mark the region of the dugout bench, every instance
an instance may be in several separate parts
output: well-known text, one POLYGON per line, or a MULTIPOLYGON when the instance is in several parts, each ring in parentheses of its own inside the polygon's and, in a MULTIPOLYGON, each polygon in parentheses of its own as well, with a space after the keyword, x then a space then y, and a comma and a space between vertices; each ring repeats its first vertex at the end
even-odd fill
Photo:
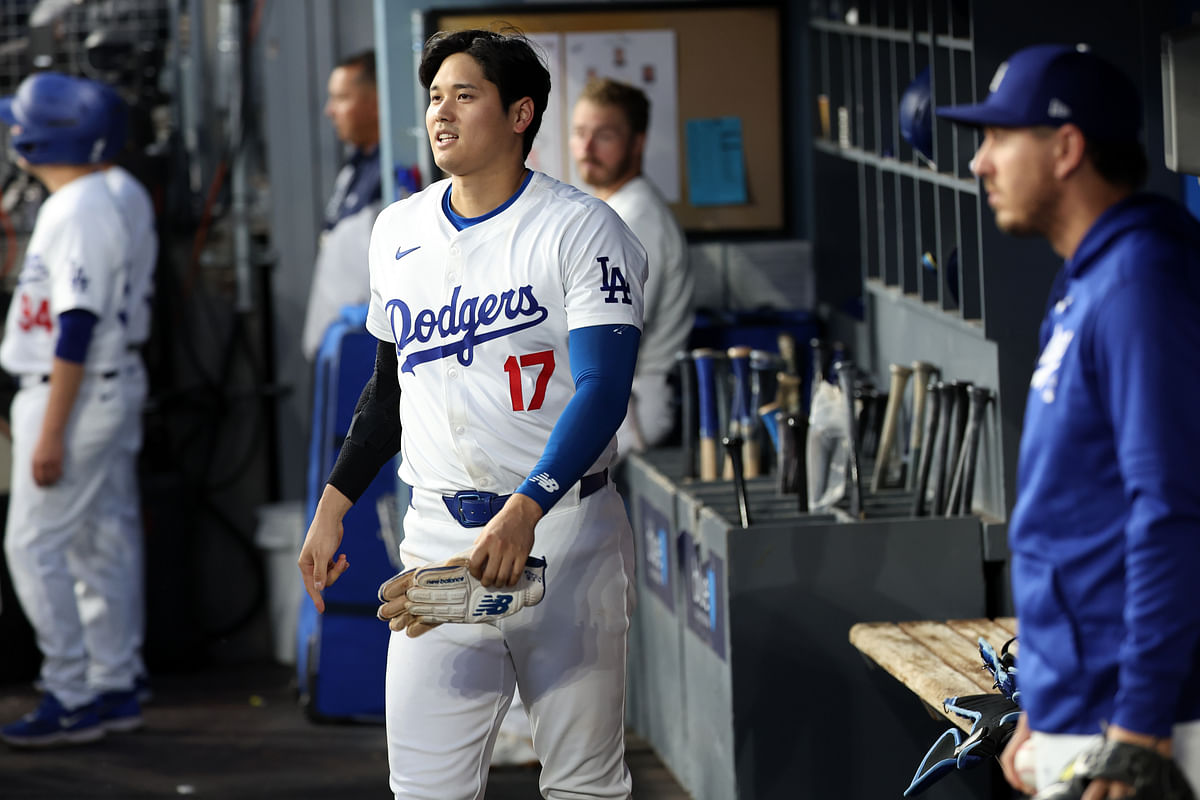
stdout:
POLYGON ((922 700, 933 713, 943 716, 965 731, 970 731, 971 721, 944 710, 943 701, 949 697, 996 692, 991 675, 983 669, 977 640, 982 636, 999 652, 1004 643, 1016 635, 1016 619, 1011 617, 989 619, 858 623, 851 627, 848 639, 854 647, 922 700))

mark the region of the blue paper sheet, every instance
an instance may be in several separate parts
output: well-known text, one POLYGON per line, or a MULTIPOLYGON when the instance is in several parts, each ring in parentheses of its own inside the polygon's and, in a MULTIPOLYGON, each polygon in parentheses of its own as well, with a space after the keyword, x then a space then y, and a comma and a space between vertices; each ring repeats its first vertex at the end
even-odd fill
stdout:
POLYGON ((736 205, 748 203, 745 177, 741 119, 737 117, 720 118, 688 120, 686 127, 689 203, 694 206, 736 205))

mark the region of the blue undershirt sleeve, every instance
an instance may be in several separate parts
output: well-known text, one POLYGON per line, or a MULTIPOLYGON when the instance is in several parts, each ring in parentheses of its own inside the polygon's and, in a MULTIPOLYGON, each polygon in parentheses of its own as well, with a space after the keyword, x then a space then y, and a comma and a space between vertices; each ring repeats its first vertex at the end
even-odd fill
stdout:
POLYGON ((532 497, 546 512, 579 480, 600 455, 615 434, 627 412, 641 332, 633 325, 601 325, 570 330, 569 349, 571 368, 576 390, 553 429, 541 458, 516 492, 532 497))
POLYGON ((55 355, 63 360, 81 364, 85 361, 94 328, 98 320, 98 315, 83 309, 71 309, 60 314, 58 318, 60 333, 56 344, 55 355))

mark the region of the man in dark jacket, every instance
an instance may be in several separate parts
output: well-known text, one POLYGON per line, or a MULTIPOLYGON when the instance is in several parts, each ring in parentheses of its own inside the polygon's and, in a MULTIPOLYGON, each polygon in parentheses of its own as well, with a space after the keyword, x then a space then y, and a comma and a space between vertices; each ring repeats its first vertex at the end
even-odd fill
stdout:
MULTIPOLYGON (((1017 750, 1032 746, 1037 788, 1053 783, 1079 753, 1103 739, 1131 743, 1174 759, 1195 789, 1200 786, 1200 605, 1194 598, 1200 574, 1200 483, 1193 465, 1200 438, 1200 255, 1200 225, 1177 202, 1137 192, 1146 175, 1146 160, 1138 139, 1142 114, 1137 89, 1118 69, 1093 54, 1071 47, 1044 45, 1022 49, 1000 67, 983 104, 939 109, 941 117, 983 129, 983 140, 973 163, 999 227, 1007 233, 1044 236, 1065 262, 1056 279, 1041 328, 1039 360, 1032 376, 1020 449, 1017 498, 1010 522, 1013 592, 1019 619, 1021 688, 1025 714, 1001 762, 1012 785, 1030 792, 1032 777, 1013 766, 1017 750)), ((1094 780, 1082 796, 1087 799, 1127 796, 1123 782, 1094 780)))

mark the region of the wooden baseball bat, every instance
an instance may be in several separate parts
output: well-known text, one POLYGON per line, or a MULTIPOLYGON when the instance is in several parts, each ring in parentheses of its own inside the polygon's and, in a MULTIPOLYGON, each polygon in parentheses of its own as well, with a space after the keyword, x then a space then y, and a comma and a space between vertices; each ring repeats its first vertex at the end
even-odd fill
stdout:
POLYGON ((950 382, 955 398, 953 403, 947 442, 947 458, 944 481, 945 485, 944 504, 936 513, 943 514, 951 511, 958 498, 952 498, 951 491, 954 487, 954 477, 958 471, 962 453, 962 445, 968 418, 969 406, 969 395, 968 390, 971 385, 969 381, 956 381, 950 382))
POLYGON ((971 387, 971 392, 973 411, 977 417, 972 436, 969 442, 969 449, 965 466, 962 493, 962 513, 971 513, 972 509, 975 477, 977 469, 979 441, 982 435, 982 429, 988 406, 995 398, 995 392, 981 387, 971 387))
POLYGON ((913 392, 912 419, 909 438, 909 467, 906 474, 905 488, 911 490, 915 487, 919 463, 921 459, 924 441, 925 415, 929 380, 938 371, 934 365, 924 361, 913 361, 911 365, 913 372, 913 392))
POLYGON ((871 485, 871 491, 877 493, 884 487, 886 474, 889 470, 891 452, 896 440, 905 389, 912 372, 910 367, 898 364, 891 364, 889 368, 891 374, 889 392, 880 441, 876 454, 871 485))
MULTIPOLYGON (((727 353, 734 382, 730 407, 730 430, 735 438, 740 438, 743 444, 743 470, 746 477, 757 477, 760 473, 759 447, 752 395, 750 360, 751 348, 744 346, 729 347, 727 353)), ((725 479, 734 478, 733 465, 726 460, 725 479)))
POLYGON ((783 372, 779 372, 776 377, 777 381, 777 399, 781 412, 785 415, 795 415, 801 413, 801 379, 797 376, 783 372))
POLYGON ((975 461, 977 457, 979 436, 984 413, 992 392, 981 387, 971 385, 966 387, 968 402, 967 420, 959 456, 950 489, 945 513, 947 517, 970 513, 972 498, 966 485, 970 482, 970 491, 973 492, 975 461))
POLYGON ((955 389, 947 382, 940 382, 936 385, 939 396, 939 411, 936 434, 934 438, 932 460, 926 493, 927 513, 935 516, 944 514, 946 487, 947 481, 945 475, 947 469, 949 432, 953 409, 956 399, 955 389))
POLYGON ((675 356, 680 376, 681 420, 681 437, 684 480, 697 478, 696 449, 698 434, 696 416, 696 386, 695 367, 691 355, 686 351, 678 351, 675 356))
POLYGON ((925 444, 921 451, 916 471, 917 476, 914 488, 912 511, 912 516, 924 516, 926 512, 926 491, 929 481, 931 467, 935 450, 935 440, 938 430, 941 395, 936 377, 932 377, 926 390, 927 400, 926 422, 922 438, 925 444))
POLYGON ((777 341, 779 354, 784 363, 783 370, 792 375, 798 375, 795 338, 791 334, 784 332, 778 334, 777 341))
POLYGON ((702 481, 718 480, 718 467, 717 438, 719 426, 716 391, 715 358, 718 352, 710 348, 701 348, 692 351, 696 374, 698 409, 699 449, 699 476, 702 481))

